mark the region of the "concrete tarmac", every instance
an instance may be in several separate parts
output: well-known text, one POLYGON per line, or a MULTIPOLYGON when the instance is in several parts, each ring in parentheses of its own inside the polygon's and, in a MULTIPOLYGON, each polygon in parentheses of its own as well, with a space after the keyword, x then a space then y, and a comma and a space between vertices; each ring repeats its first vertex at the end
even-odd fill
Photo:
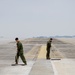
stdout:
POLYGON ((24 63, 20 60, 22 59, 19 59, 19 65, 14 66, 10 66, 15 63, 14 60, 14 59, 16 52, 16 46, 15 42, 13 42, 6 44, 0 45, 0 75, 74 75, 75 73, 75 45, 68 43, 55 39, 53 41, 50 55, 51 59, 50 60, 46 60, 46 44, 48 39, 46 38, 34 38, 30 39, 27 39, 22 41, 24 48, 24 53, 27 61, 27 65, 24 66, 20 65, 24 63))

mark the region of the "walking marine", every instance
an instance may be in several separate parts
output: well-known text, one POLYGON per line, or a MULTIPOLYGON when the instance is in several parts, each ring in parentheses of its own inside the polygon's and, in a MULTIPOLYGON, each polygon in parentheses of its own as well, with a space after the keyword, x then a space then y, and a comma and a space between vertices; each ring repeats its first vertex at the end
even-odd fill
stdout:
POLYGON ((15 38, 15 40, 17 43, 17 53, 15 57, 15 61, 16 63, 14 64, 18 64, 18 62, 19 56, 20 56, 25 66, 26 64, 27 66, 27 63, 23 53, 23 46, 21 42, 20 42, 18 38, 15 38))
POLYGON ((46 55, 46 59, 50 59, 50 52, 52 39, 51 37, 50 39, 47 43, 47 49, 46 47, 47 52, 46 55))

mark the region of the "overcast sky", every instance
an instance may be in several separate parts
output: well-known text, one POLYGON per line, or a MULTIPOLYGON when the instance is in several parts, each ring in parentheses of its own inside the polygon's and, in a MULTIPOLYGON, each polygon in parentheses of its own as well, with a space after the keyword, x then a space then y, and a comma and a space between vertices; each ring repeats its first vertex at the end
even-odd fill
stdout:
POLYGON ((75 0, 0 0, 0 36, 9 37, 26 37, 26 38, 38 36, 47 36, 64 35, 75 35, 75 0))

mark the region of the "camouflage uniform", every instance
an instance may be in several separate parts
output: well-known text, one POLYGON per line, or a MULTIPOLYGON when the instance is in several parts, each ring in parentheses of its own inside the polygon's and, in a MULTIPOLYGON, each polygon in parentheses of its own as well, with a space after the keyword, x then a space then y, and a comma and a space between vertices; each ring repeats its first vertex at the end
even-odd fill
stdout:
POLYGON ((50 51, 51 45, 51 41, 48 41, 47 44, 47 49, 46 47, 47 52, 46 55, 46 59, 50 59, 50 51))
POLYGON ((23 47, 21 42, 19 41, 17 44, 17 53, 15 57, 15 61, 17 65, 18 63, 19 56, 20 56, 24 64, 27 64, 26 60, 23 53, 23 47))

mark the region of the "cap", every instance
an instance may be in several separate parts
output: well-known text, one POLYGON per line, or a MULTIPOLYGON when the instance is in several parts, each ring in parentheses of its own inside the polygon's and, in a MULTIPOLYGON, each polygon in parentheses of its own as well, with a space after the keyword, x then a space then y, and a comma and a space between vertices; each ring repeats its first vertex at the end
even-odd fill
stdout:
POLYGON ((18 40, 18 38, 15 38, 15 40, 18 40))

